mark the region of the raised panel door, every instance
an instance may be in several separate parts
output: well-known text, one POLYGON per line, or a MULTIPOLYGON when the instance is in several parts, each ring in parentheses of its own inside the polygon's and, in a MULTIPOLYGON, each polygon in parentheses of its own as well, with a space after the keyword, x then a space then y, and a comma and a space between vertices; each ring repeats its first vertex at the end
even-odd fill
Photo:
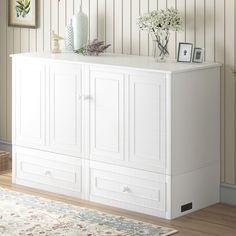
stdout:
POLYGON ((163 173, 165 170, 166 134, 165 123, 165 80, 164 75, 160 75, 156 74, 155 76, 147 73, 148 74, 130 75, 129 82, 129 148, 129 162, 131 166, 151 171, 154 171, 163 173))
POLYGON ((49 147, 52 151, 70 155, 78 156, 82 157, 82 77, 81 75, 82 71, 80 65, 63 64, 59 63, 55 63, 50 66, 50 83, 49 96, 50 100, 49 117, 49 128, 50 132, 49 137, 49 147))
POLYGON ((122 73, 118 73, 106 71, 100 71, 92 70, 90 73, 90 158, 96 160, 108 162, 113 163, 119 162, 124 160, 124 77, 122 73))
POLYGON ((17 62, 14 75, 15 75, 15 89, 14 104, 16 104, 15 117, 15 141, 17 145, 36 147, 37 146, 44 146, 46 143, 46 134, 45 130, 46 128, 45 123, 46 119, 45 115, 46 110, 45 106, 46 98, 46 90, 45 86, 46 74, 45 66, 43 63, 31 61, 25 59, 17 62))

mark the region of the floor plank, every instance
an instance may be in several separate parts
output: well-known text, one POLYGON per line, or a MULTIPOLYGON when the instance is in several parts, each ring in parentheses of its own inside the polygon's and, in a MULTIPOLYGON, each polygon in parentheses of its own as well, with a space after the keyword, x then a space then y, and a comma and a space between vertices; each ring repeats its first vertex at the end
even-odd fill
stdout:
POLYGON ((0 175, 0 187, 8 188, 8 189, 25 193, 39 196, 54 200, 60 201, 84 207, 87 207, 99 210, 105 212, 114 214, 150 223, 174 228, 178 230, 177 236, 236 236, 236 206, 234 206, 223 204, 217 204, 201 210, 176 219, 171 221, 141 214, 119 209, 106 206, 82 200, 75 198, 57 194, 50 193, 45 191, 39 190, 34 189, 23 186, 17 185, 11 183, 11 172, 7 171, 0 175))

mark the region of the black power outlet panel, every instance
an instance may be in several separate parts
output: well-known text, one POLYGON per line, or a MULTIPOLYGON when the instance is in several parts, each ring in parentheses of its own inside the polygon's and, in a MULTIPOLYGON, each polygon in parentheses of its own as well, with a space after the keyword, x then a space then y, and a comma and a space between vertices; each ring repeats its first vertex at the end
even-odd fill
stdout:
POLYGON ((192 204, 193 206, 192 201, 191 203, 187 203, 187 204, 181 206, 181 212, 184 212, 192 209, 192 204))

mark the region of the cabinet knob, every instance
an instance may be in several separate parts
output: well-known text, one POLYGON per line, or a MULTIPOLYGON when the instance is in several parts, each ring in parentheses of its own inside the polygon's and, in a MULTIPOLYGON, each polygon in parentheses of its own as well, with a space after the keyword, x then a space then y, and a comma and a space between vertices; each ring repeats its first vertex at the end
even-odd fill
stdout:
POLYGON ((88 100, 91 98, 89 97, 91 96, 87 95, 78 94, 77 97, 78 100, 84 100, 82 101, 88 100))
POLYGON ((82 100, 85 100, 83 101, 88 100, 90 99, 90 96, 88 95, 82 95, 82 100))
POLYGON ((49 170, 47 170, 43 173, 47 176, 51 176, 51 171, 49 170))
POLYGON ((127 186, 122 186, 122 192, 127 193, 131 192, 131 189, 127 186))

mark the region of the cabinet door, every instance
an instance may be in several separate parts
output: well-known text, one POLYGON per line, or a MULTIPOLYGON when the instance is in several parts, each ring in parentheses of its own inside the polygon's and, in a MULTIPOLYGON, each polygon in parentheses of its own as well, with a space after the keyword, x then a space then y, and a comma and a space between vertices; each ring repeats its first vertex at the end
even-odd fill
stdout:
POLYGON ((82 156, 82 106, 81 102, 82 86, 81 65, 74 65, 63 63, 55 63, 50 66, 50 87, 49 92, 50 96, 49 121, 50 119, 49 126, 49 147, 52 151, 69 155, 82 156))
POLYGON ((19 145, 25 146, 25 145, 33 147, 38 146, 45 146, 45 99, 46 95, 45 84, 45 65, 37 61, 32 60, 20 59, 22 60, 16 61, 16 65, 14 74, 15 76, 14 80, 15 82, 15 94, 14 98, 15 110, 14 112, 15 116, 15 130, 13 130, 16 144, 19 145))
POLYGON ((164 75, 160 74, 153 75, 148 73, 141 75, 131 75, 129 82, 129 135, 130 139, 129 142, 130 146, 129 155, 129 162, 131 166, 151 171, 155 171, 163 173, 165 170, 165 141, 166 137, 165 126, 165 80, 164 75))
POLYGON ((124 110, 124 81, 123 74, 119 73, 108 72, 102 72, 94 70, 90 72, 90 94, 91 98, 90 105, 90 142, 90 158, 93 159, 113 163, 119 162, 124 160, 124 110))

